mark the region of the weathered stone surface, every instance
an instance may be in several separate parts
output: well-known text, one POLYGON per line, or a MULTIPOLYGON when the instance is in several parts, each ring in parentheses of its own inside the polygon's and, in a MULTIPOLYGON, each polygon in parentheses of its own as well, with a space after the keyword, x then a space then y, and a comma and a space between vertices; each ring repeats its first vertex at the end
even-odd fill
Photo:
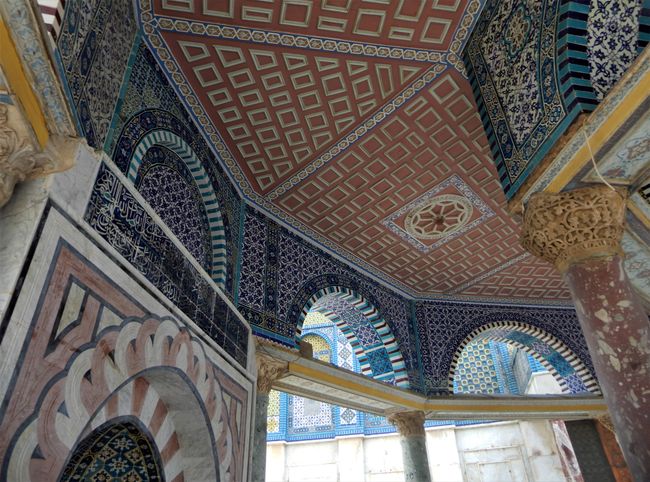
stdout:
POLYGON ((560 272, 564 272, 571 263, 597 256, 604 256, 623 253, 620 246, 624 226, 625 200, 618 192, 603 185, 600 185, 556 194, 543 192, 534 194, 530 199, 524 215, 521 245, 533 254, 555 265, 560 272))

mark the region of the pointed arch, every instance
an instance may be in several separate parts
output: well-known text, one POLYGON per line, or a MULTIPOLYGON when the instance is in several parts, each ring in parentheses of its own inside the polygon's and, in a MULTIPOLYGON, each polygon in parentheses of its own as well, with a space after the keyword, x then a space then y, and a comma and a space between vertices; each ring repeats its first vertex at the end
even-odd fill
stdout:
POLYGON ((575 353, 563 342, 554 336, 537 327, 519 321, 497 321, 485 324, 473 330, 460 344, 453 355, 448 378, 448 390, 453 394, 453 383, 461 353, 470 342, 477 340, 488 340, 497 341, 513 345, 529 354, 543 365, 555 378, 564 392, 570 393, 591 392, 597 394, 601 393, 597 382, 589 369, 575 353))
POLYGON ((308 313, 313 310, 319 311, 333 321, 350 342, 354 349, 360 364, 362 373, 377 379, 387 381, 394 381, 397 386, 408 388, 409 384, 404 360, 396 340, 388 324, 373 303, 353 289, 343 286, 335 285, 318 289, 308 298, 301 311, 296 324, 296 338, 300 337, 304 320, 308 313), (363 342, 348 321, 337 312, 328 301, 339 300, 358 311, 369 328, 376 334, 378 342, 371 345, 363 342), (377 373, 373 369, 373 360, 376 359, 381 349, 385 349, 390 366, 387 370, 377 373))
POLYGON ((220 288, 225 289, 226 279, 226 247, 225 230, 221 210, 212 184, 202 164, 192 149, 185 140, 173 132, 167 130, 160 129, 149 132, 140 140, 134 149, 128 165, 127 174, 129 180, 135 183, 138 177, 138 172, 147 151, 155 146, 162 146, 174 152, 187 166, 199 190, 207 216, 210 234, 212 253, 212 259, 209 274, 220 288))

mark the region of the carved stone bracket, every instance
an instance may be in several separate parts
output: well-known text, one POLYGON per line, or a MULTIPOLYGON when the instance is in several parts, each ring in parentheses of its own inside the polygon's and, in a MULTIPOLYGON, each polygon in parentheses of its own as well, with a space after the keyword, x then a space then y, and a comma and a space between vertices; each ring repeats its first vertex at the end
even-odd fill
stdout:
POLYGON ((79 139, 51 136, 44 150, 40 151, 35 147, 35 143, 27 136, 19 134, 20 130, 15 122, 10 122, 8 105, 0 104, 0 207, 7 203, 11 197, 16 184, 28 180, 67 169, 73 165, 74 151, 78 145, 79 139))
POLYGON ((530 199, 524 214, 521 242, 522 246, 531 253, 555 265, 560 272, 566 271, 570 264, 593 257, 602 256, 623 255, 620 243, 624 229, 625 199, 620 193, 603 184, 556 194, 543 192, 535 193, 530 199))
POLYGON ((258 393, 268 394, 272 388, 273 383, 278 379, 288 373, 288 363, 274 358, 268 355, 259 352, 256 354, 257 376, 257 385, 258 393))
POLYGON ((388 421, 396 427, 402 436, 424 435, 424 428, 425 414, 421 411, 412 411, 410 412, 400 412, 392 414, 388 416, 388 421))

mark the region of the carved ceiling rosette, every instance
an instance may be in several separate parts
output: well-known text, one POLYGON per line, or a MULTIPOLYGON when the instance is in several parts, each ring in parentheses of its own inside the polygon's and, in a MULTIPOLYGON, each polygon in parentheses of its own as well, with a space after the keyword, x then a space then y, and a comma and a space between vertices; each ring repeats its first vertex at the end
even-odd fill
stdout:
POLYGON ((539 192, 531 196, 524 214, 521 242, 522 246, 533 254, 555 265, 560 272, 565 272, 571 264, 593 257, 604 256, 623 255, 620 244, 624 229, 625 199, 621 193, 603 184, 560 193, 539 192))

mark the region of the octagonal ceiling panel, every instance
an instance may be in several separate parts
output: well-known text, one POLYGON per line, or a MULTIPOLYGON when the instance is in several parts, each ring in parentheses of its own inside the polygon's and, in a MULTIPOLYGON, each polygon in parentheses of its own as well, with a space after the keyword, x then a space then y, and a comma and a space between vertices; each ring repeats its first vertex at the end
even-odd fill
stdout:
MULTIPOLYGON (((479 1, 454 0, 400 1, 341 0, 268 2, 264 1, 170 0, 140 0, 141 15, 148 41, 231 174, 250 201, 363 270, 413 296, 451 296, 463 298, 563 302, 570 297, 559 275, 547 263, 529 257, 520 246, 517 224, 505 213, 505 201, 472 93, 457 57, 479 10, 479 1), (435 239, 419 239, 405 224, 410 212, 450 195, 469 211, 462 225, 435 239)), ((446 226, 454 219, 439 219, 446 226)))

